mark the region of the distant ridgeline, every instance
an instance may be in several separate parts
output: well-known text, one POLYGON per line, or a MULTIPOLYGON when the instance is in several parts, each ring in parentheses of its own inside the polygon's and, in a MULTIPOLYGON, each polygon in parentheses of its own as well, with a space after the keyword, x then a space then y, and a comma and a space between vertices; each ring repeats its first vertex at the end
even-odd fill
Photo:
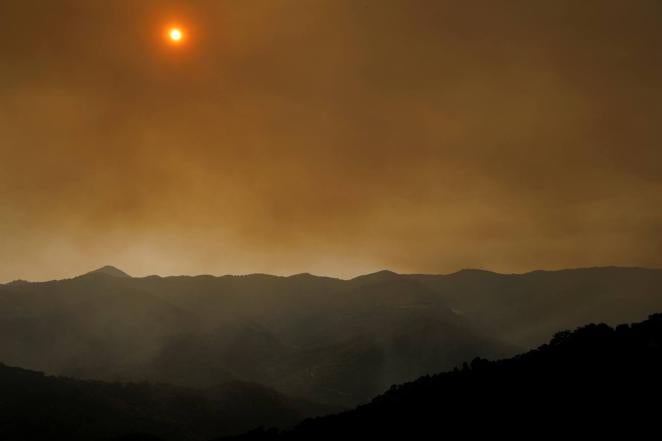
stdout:
MULTIPOLYGON (((368 404, 339 414, 306 420, 289 430, 261 429, 224 439, 240 441, 264 440, 423 439, 471 439, 487 437, 534 440, 543 439, 601 438, 632 439, 646 433, 652 438, 659 427, 662 391, 662 315, 654 315, 642 323, 612 328, 606 325, 589 325, 572 332, 558 332, 550 343, 516 357, 500 361, 475 360, 447 373, 423 377, 410 383, 394 387, 368 404)), ((56 378, 25 370, 0 366, 0 439, 8 441, 53 440, 208 440, 217 435, 234 433, 251 426, 280 424, 283 428, 293 424, 301 404, 254 385, 238 385, 228 390, 204 391, 145 384, 124 385, 56 378)))
POLYGON ((633 439, 658 437, 662 408, 662 314, 658 314, 641 323, 612 328, 606 325, 589 325, 572 332, 559 332, 548 345, 507 360, 489 361, 479 358, 451 372, 421 378, 411 383, 393 387, 370 403, 340 414, 308 420, 285 432, 260 429, 242 436, 224 439, 239 441, 261 440, 422 439, 633 439))

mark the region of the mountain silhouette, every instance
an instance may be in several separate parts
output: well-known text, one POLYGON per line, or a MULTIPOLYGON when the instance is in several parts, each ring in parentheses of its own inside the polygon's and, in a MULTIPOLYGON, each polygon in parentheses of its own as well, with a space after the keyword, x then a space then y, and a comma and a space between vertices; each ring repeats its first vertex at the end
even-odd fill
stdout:
POLYGON ((5 441, 59 439, 74 440, 149 439, 168 439, 186 441, 204 441, 223 434, 237 434, 265 424, 289 427, 307 416, 331 412, 338 409, 284 396, 272 390, 254 384, 235 382, 204 390, 177 387, 161 384, 138 383, 128 384, 97 382, 47 376, 38 372, 0 365, 0 433, 5 441))
POLYGON ((547 439, 620 437, 633 440, 655 432, 659 415, 659 398, 662 391, 662 314, 658 314, 641 323, 613 328, 606 325, 589 325, 572 332, 560 332, 547 344, 511 359, 492 361, 478 358, 454 371, 422 378, 407 384, 394 386, 368 404, 343 413, 308 420, 285 432, 260 429, 238 437, 222 438, 227 441, 276 440, 399 439, 468 438, 547 439))
POLYGON ((589 322, 621 323, 637 321, 662 308, 662 270, 611 267, 508 275, 473 270, 447 275, 402 275, 391 272, 380 272, 350 280, 304 275, 281 277, 265 275, 130 278, 94 272, 79 278, 41 283, 23 283, 0 286, 0 362, 53 374, 107 381, 138 381, 165 382, 185 387, 206 388, 234 381, 262 384, 290 396, 346 407, 362 404, 390 386, 434 372, 446 371, 473 357, 502 358, 542 344, 560 329, 571 329, 589 322))
POLYGON ((351 281, 355 283, 367 283, 382 282, 397 279, 400 275, 392 271, 388 270, 382 270, 380 271, 355 277, 351 281))
POLYGON ((82 276, 89 276, 102 275, 115 277, 120 278, 131 278, 131 276, 123 271, 115 267, 111 266, 105 266, 95 270, 87 273, 82 276))
POLYGON ((110 383, 49 376, 39 372, 0 365, 0 432, 6 441, 55 439, 82 440, 186 441, 221 440, 249 441, 332 440, 359 437, 365 439, 422 439, 452 437, 507 437, 511 439, 556 439, 570 435, 589 438, 614 436, 632 440, 655 432, 659 415, 658 399, 662 390, 662 313, 640 323, 613 327, 603 324, 586 325, 572 332, 558 332, 549 343, 515 357, 494 361, 479 358, 444 373, 424 376, 412 382, 393 386, 367 404, 343 413, 334 408, 287 397, 260 385, 242 382, 234 382, 207 389, 184 388, 162 384, 138 383, 110 383))

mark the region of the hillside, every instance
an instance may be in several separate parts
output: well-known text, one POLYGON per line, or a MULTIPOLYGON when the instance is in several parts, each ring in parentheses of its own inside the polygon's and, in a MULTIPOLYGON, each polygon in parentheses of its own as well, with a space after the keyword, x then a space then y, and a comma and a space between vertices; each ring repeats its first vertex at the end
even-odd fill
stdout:
POLYGON ((306 416, 332 412, 334 408, 290 398, 258 385, 234 382, 206 390, 193 389, 145 383, 127 384, 85 381, 47 376, 42 373, 0 365, 0 437, 6 441, 55 439, 80 440, 108 440, 144 433, 167 440, 190 441, 207 440, 214 436, 236 434, 263 425, 291 426, 306 416))
POLYGON ((572 436, 633 438, 655 429, 659 415, 659 398, 662 388, 662 314, 658 314, 641 323, 613 328, 606 325, 589 325, 572 332, 559 332, 548 344, 513 358, 499 361, 476 360, 454 371, 421 378, 413 382, 392 388, 368 404, 337 415, 307 420, 290 431, 256 431, 232 440, 333 440, 359 437, 363 439, 395 439, 462 437, 497 437, 506 436, 510 439, 547 439, 572 436))
POLYGON ((423 275, 408 275, 435 292, 457 312, 502 339, 520 347, 532 348, 546 342, 557 329, 567 329, 593 322, 603 322, 613 325, 620 323, 639 321, 662 309, 662 270, 638 268, 603 267, 572 269, 557 271, 538 271, 522 274, 500 274, 486 271, 468 270, 445 276, 423 275))
POLYGON ((393 384, 404 383, 427 373, 445 371, 473 357, 502 358, 535 347, 550 338, 554 332, 592 322, 615 323, 640 320, 662 308, 662 271, 632 268, 598 268, 510 275, 473 270, 449 275, 401 275, 386 271, 347 280, 301 274, 287 278, 265 275, 131 278, 117 268, 107 267, 73 279, 40 283, 24 282, 0 286, 0 362, 72 377, 113 381, 153 381, 203 389, 231 381, 257 382, 292 396, 348 407, 364 403, 393 384))

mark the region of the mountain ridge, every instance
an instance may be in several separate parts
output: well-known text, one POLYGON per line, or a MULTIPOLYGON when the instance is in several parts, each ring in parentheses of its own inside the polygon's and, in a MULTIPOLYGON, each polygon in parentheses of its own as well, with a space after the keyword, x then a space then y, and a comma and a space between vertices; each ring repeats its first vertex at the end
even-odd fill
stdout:
POLYGON ((509 275, 470 270, 452 275, 420 275, 377 272, 364 278, 346 280, 308 275, 280 276, 256 275, 238 276, 114 277, 103 274, 58 281, 0 286, 0 361, 50 373, 106 380, 153 380, 194 387, 207 387, 233 379, 261 383, 292 396, 349 407, 367 400, 383 388, 433 371, 442 371, 467 358, 507 356, 543 343, 558 329, 570 329, 588 322, 620 323, 637 321, 662 308, 662 270, 606 267, 509 275), (362 376, 370 381, 357 381, 362 376))
POLYGON ((135 433, 149 433, 154 436, 181 441, 206 441, 222 432, 228 435, 240 433, 267 423, 286 427, 293 425, 305 417, 337 412, 339 408, 310 402, 287 396, 265 386, 238 382, 229 382, 207 389, 184 388, 166 384, 102 382, 47 375, 42 372, 0 364, 0 387, 3 392, 0 398, 0 406, 3 410, 0 421, 3 440, 65 439, 82 441, 92 439, 114 440, 135 433))
MULTIPOLYGON (((101 274, 114 275, 119 278, 145 279, 150 278, 168 279, 173 278, 239 278, 262 277, 282 279, 297 278, 310 278, 340 280, 345 282, 375 276, 404 276, 413 277, 417 276, 438 277, 450 277, 465 274, 489 274, 499 276, 525 276, 535 274, 572 272, 581 271, 619 270, 635 270, 658 272, 662 272, 662 268, 641 266, 613 265, 576 267, 553 269, 539 269, 520 272, 502 272, 479 268, 463 268, 456 271, 445 273, 399 272, 387 269, 348 277, 340 277, 328 275, 316 274, 308 272, 281 275, 257 272, 258 273, 234 274, 170 274, 166 275, 150 274, 142 276, 133 276, 113 265, 106 265, 102 267, 73 277, 76 278, 92 274, 101 274)), ((15 279, 0 284, 0 286, 29 283, 33 284, 55 282, 68 280, 71 278, 64 277, 46 280, 15 279)))
POLYGON ((101 275, 124 279, 129 278, 133 278, 129 274, 111 265, 107 265, 92 271, 86 273, 77 277, 96 276, 101 275))

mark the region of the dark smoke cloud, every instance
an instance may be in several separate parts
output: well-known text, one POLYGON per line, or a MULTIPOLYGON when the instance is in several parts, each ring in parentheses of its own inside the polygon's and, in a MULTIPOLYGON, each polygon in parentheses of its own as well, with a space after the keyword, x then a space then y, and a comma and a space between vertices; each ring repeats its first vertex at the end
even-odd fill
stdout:
POLYGON ((469 266, 508 271, 605 264, 662 266, 662 7, 660 1, 484 1, 332 0, 170 1, 4 0, 0 5, 0 279, 62 277, 111 262, 133 273, 181 273, 310 272, 349 275, 384 267, 401 271, 446 272, 469 266), (191 45, 175 54, 159 39, 163 24, 174 18, 185 23, 192 31, 191 45))

